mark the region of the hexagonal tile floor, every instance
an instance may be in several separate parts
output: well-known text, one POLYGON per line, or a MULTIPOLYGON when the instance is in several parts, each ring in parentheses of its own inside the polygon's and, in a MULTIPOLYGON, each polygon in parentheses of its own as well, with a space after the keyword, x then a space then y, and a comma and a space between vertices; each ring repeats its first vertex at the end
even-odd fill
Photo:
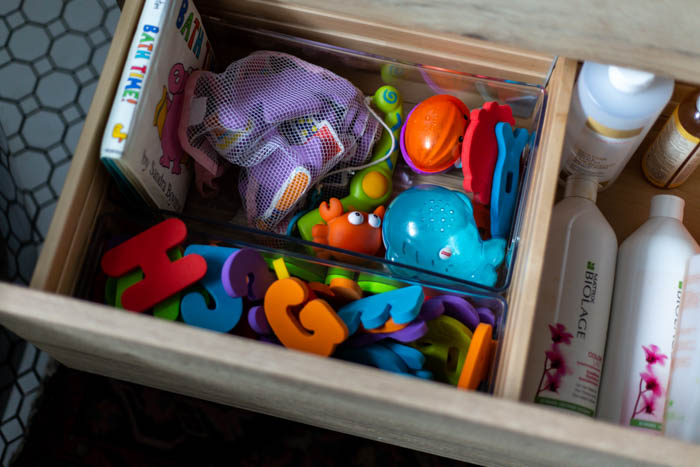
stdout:
MULTIPOLYGON (((31 277, 40 248, 47 231, 85 118, 119 17, 116 0, 0 0, 0 279, 27 284, 31 277)), ((0 460, 5 466, 20 443, 33 401, 38 396, 40 384, 50 364, 49 357, 0 327, 0 460)))

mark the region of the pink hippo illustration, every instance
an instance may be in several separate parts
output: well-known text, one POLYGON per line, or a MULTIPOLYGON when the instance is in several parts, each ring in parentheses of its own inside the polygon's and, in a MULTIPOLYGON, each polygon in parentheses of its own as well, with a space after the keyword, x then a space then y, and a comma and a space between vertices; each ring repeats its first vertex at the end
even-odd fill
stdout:
POLYGON ((167 88, 163 85, 163 95, 156 107, 153 124, 157 126, 161 140, 162 156, 159 163, 164 167, 170 168, 172 162, 171 172, 176 175, 181 173, 180 163, 184 161, 185 155, 178 138, 178 125, 184 102, 184 90, 189 74, 181 63, 175 63, 169 72, 167 88))

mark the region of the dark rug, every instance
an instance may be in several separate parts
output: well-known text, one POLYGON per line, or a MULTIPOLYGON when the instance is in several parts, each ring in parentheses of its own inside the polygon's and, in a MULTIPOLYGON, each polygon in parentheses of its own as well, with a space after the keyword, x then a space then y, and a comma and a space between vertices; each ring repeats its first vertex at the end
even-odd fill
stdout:
POLYGON ((30 422, 24 445, 10 465, 19 466, 318 466, 350 465, 367 467, 401 465, 436 466, 462 466, 467 465, 452 460, 221 405, 74 370, 61 366, 47 381, 30 422))

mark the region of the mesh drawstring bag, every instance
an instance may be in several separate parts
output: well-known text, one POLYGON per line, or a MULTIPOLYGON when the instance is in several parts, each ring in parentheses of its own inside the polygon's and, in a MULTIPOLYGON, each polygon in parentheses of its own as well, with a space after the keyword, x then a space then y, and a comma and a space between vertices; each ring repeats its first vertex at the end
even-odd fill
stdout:
POLYGON ((278 226, 283 219, 295 210, 310 188, 332 169, 359 166, 369 159, 372 147, 381 134, 381 126, 366 107, 362 92, 345 79, 327 70, 287 54, 268 51, 259 51, 233 63, 221 74, 200 71, 192 74, 185 89, 185 105, 179 130, 180 140, 186 151, 213 177, 222 174, 228 163, 241 166, 239 189, 249 225, 265 230, 279 230, 278 226))

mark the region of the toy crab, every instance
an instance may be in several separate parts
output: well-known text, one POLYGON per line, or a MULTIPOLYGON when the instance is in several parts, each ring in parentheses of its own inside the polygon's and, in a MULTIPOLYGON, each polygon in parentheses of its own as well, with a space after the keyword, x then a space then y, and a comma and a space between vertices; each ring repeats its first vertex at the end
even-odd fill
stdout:
MULTIPOLYGON (((319 206, 319 213, 326 224, 316 224, 312 230, 312 238, 314 242, 360 253, 373 256, 377 254, 382 247, 382 231, 381 226, 385 211, 384 206, 378 206, 372 214, 359 211, 352 211, 345 213, 340 200, 332 197, 328 203, 324 202, 319 206)), ((338 257, 343 255, 334 254, 333 256, 338 257)))

